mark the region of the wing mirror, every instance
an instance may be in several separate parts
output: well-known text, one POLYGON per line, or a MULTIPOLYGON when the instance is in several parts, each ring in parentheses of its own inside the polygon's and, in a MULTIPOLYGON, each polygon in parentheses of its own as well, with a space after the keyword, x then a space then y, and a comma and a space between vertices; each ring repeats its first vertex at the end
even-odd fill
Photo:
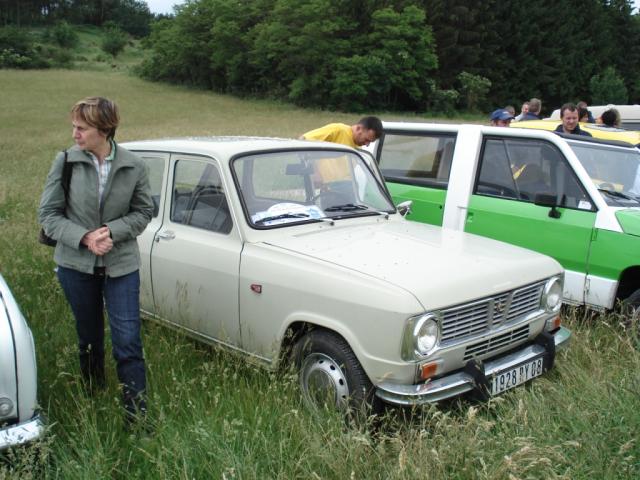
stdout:
POLYGON ((549 193, 537 193, 535 196, 534 204, 538 206, 547 207, 552 208, 549 212, 549 217, 554 218, 560 218, 561 214, 557 209, 557 203, 555 194, 549 193))
POLYGON ((407 200, 398 204, 396 207, 399 213, 404 217, 405 217, 411 213, 412 202, 411 200, 407 200))

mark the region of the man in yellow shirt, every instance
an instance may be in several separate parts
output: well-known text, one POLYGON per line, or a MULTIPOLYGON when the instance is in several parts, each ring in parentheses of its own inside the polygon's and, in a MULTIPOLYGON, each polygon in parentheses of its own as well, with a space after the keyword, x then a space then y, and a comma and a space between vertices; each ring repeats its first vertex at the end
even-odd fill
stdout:
POLYGON ((379 118, 372 116, 362 117, 356 124, 350 126, 342 123, 332 123, 306 133, 302 137, 303 139, 310 140, 326 141, 346 145, 354 148, 367 145, 379 138, 382 133, 382 124, 379 118))
MULTIPOLYGON (((332 123, 306 133, 301 136, 302 139, 332 142, 348 146, 355 148, 368 145, 379 138, 382 133, 382 123, 378 117, 371 116, 361 118, 357 123, 350 126, 342 123, 332 123)), ((319 160, 316 165, 317 172, 322 182, 327 183, 348 180, 352 177, 346 157, 341 162, 336 159, 319 160)))

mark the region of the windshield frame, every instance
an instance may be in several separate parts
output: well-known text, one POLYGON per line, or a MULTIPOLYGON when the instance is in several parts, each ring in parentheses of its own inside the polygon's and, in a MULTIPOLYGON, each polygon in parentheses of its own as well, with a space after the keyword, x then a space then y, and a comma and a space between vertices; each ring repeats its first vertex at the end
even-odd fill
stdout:
MULTIPOLYGON (((324 148, 311 146, 302 148, 297 147, 250 151, 235 154, 229 160, 230 171, 247 225, 256 230, 264 230, 294 226, 304 224, 323 222, 333 223, 333 221, 348 218, 395 214, 397 210, 385 183, 381 179, 381 175, 373 171, 372 167, 359 151, 346 148, 336 144, 334 148, 324 148), (324 153, 335 156, 355 157, 358 165, 364 168, 384 199, 389 204, 389 209, 376 210, 371 207, 366 209, 350 208, 332 215, 324 215, 320 217, 302 217, 292 214, 289 221, 264 225, 255 222, 262 220, 253 220, 252 212, 247 203, 246 191, 243 187, 243 180, 239 175, 238 162, 249 157, 258 157, 262 155, 284 154, 297 153, 301 156, 306 153, 314 155, 324 153)), ((314 205, 308 205, 311 209, 314 205)))

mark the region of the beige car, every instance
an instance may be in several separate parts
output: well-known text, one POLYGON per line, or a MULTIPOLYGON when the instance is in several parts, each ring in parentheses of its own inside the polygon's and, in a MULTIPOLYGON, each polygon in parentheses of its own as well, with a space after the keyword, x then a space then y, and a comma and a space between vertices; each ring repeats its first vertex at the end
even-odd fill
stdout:
POLYGON ((377 169, 362 152, 335 144, 279 139, 235 138, 137 141, 123 145, 141 156, 149 166, 156 212, 139 242, 142 258, 142 308, 148 315, 203 340, 234 350, 274 369, 293 363, 299 371, 301 390, 306 401, 313 405, 328 399, 337 407, 390 404, 411 405, 433 402, 473 391, 482 396, 496 395, 542 374, 552 366, 556 352, 567 344, 571 333, 560 325, 563 269, 549 257, 485 238, 407 221, 392 203, 377 169))

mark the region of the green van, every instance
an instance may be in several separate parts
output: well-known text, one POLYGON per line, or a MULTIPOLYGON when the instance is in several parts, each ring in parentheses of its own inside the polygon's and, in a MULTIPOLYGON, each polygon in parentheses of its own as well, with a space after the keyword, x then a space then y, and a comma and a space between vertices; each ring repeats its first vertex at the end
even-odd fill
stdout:
POLYGON ((555 258, 565 268, 564 302, 602 309, 612 309, 620 300, 635 308, 640 306, 640 151, 632 145, 569 135, 560 135, 541 130, 467 125, 385 122, 383 135, 371 148, 395 203, 412 201, 410 219, 489 237, 540 252, 555 258))

